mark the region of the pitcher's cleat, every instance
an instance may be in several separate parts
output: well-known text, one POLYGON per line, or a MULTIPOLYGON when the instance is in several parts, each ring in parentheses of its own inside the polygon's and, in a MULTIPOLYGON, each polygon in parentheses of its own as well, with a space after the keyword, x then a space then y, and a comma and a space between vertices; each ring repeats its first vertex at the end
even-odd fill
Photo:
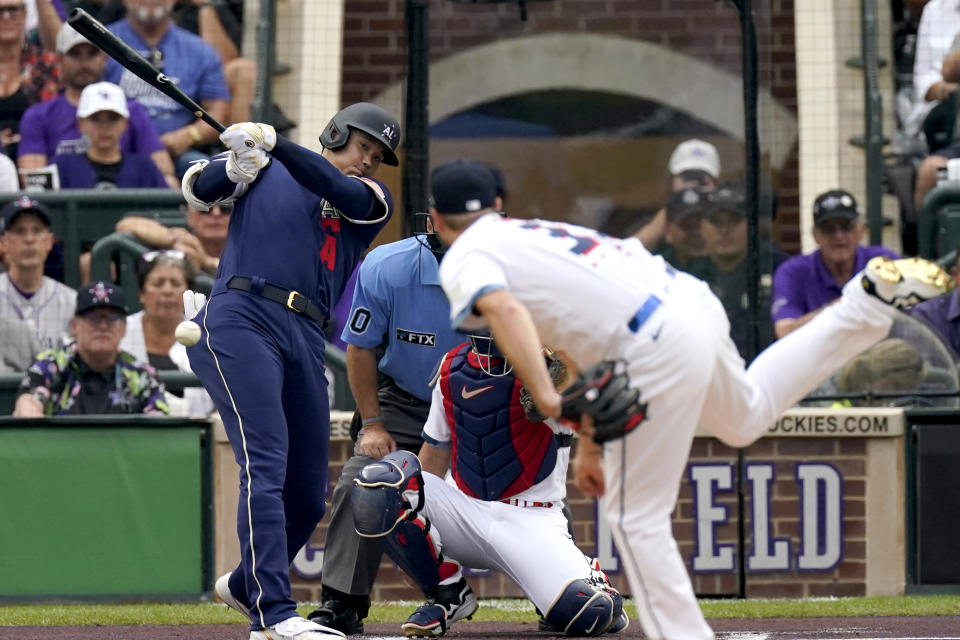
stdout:
POLYGON ((438 586, 436 597, 429 597, 426 602, 415 610, 401 627, 406 637, 436 637, 444 635, 452 623, 465 618, 470 619, 478 607, 476 596, 463 577, 456 583, 438 586))
POLYGON ((323 626, 298 616, 294 616, 269 627, 261 631, 252 631, 248 640, 338 640, 346 637, 342 632, 323 626))
POLYGON ((225 605, 249 618, 249 609, 245 606, 234 596, 229 587, 229 580, 232 572, 228 572, 220 577, 215 583, 214 590, 216 598, 225 605))
POLYGON ((899 309, 908 308, 918 303, 938 296, 951 290, 954 283, 949 274, 941 267, 935 263, 919 258, 892 259, 887 257, 877 256, 868 261, 862 276, 862 285, 867 292, 884 302, 899 309))

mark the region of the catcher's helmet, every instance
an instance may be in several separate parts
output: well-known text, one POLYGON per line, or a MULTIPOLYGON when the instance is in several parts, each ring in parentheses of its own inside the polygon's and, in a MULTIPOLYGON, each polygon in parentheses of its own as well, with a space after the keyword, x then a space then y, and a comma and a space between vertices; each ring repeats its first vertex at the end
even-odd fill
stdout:
POLYGON ((401 131, 399 122, 386 111, 377 105, 365 102, 359 102, 346 107, 334 115, 321 134, 319 140, 326 149, 339 149, 348 143, 350 127, 366 133, 383 143, 386 147, 382 163, 392 166, 398 166, 398 160, 395 152, 401 141, 401 131))

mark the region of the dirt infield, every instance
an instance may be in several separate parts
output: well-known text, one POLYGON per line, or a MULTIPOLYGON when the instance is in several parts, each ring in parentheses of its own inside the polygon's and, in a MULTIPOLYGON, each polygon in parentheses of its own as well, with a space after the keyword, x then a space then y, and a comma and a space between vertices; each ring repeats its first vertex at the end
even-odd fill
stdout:
MULTIPOLYGON (((918 640, 960 640, 960 616, 938 616, 934 617, 894 617, 712 620, 710 625, 717 631, 718 640, 858 640, 881 639, 918 640)), ((250 634, 238 625, 190 625, 186 626, 42 627, 0 627, 0 639, 37 640, 246 640, 250 634)), ((559 636, 538 632, 535 624, 465 622, 456 624, 445 637, 458 640, 475 640, 527 638, 553 638, 559 636)), ((369 640, 403 640, 398 624, 366 624, 365 634, 351 637, 369 640)), ((604 638, 644 638, 634 620, 626 633, 604 638)))

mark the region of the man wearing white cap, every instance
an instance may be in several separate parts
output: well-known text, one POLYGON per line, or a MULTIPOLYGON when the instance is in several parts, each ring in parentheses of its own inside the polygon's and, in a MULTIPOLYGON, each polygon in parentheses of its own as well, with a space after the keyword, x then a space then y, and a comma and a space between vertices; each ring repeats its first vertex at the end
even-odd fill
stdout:
POLYGON ((126 130, 130 114, 125 95, 120 87, 108 82, 99 82, 86 86, 81 93, 77 109, 77 126, 89 144, 85 154, 59 154, 53 158, 58 169, 61 188, 164 188, 168 186, 163 176, 149 157, 138 153, 123 152, 119 143, 121 135, 126 130))
MULTIPOLYGON (((669 207, 664 206, 634 234, 649 251, 659 254, 676 268, 686 270, 692 260, 705 255, 705 250, 695 223, 692 227, 680 225, 680 218, 672 217, 669 207)), ((719 154, 715 146, 708 142, 694 138, 680 143, 673 151, 668 161, 670 200, 676 200, 675 196, 691 188, 701 193, 713 191, 717 186, 721 171, 719 154)))
MULTIPOLYGON (((21 123, 21 140, 18 150, 17 164, 20 169, 36 169, 46 166, 55 155, 68 153, 83 154, 86 150, 86 143, 77 126, 76 110, 83 88, 101 79, 108 57, 68 24, 64 24, 57 35, 56 51, 63 78, 64 90, 58 97, 31 105, 24 114, 21 123)), ((179 189, 179 183, 174 173, 173 162, 162 143, 146 108, 132 99, 127 100, 129 113, 128 126, 119 140, 123 152, 148 154, 158 168, 165 175, 169 186, 179 189)))

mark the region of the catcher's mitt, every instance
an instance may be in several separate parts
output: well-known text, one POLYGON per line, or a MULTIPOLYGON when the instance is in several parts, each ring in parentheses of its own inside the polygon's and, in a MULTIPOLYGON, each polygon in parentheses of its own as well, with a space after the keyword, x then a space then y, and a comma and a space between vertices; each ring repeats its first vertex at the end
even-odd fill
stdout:
MULTIPOLYGON (((536 405, 532 396, 524 386, 520 391, 519 401, 523 407, 526 418, 533 422, 541 422, 546 420, 546 416, 541 413, 536 405)), ((559 358, 552 354, 546 356, 548 371, 555 388, 559 388, 561 382, 565 379, 567 372, 567 367, 559 358)))
POLYGON ((578 423, 583 413, 591 415, 594 420, 594 441, 601 444, 612 439, 620 438, 640 424, 645 419, 646 405, 640 403, 640 392, 629 387, 629 380, 623 361, 603 361, 583 372, 563 394, 561 411, 564 418, 578 423))

